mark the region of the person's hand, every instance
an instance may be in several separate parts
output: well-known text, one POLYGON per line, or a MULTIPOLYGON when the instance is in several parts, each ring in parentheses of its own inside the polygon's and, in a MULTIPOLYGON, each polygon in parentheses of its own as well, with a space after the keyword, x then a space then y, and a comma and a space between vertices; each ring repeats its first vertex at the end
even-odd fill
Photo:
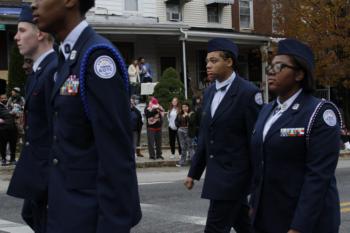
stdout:
POLYGON ((0 118, 0 124, 6 123, 5 122, 4 120, 0 118))
POLYGON ((255 211, 255 209, 254 208, 250 208, 248 213, 250 217, 252 217, 255 211))
POLYGON ((302 233, 296 230, 291 229, 286 233, 302 233))
POLYGON ((189 177, 187 177, 184 182, 185 187, 189 190, 191 190, 192 189, 194 185, 194 181, 193 178, 189 177))

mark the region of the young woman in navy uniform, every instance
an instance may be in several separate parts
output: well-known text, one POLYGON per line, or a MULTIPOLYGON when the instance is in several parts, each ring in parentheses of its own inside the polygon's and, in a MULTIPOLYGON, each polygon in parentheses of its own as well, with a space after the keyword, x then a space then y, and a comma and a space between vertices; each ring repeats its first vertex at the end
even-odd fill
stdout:
POLYGON ((266 71, 268 79, 269 89, 278 97, 262 109, 257 121, 251 142, 251 148, 254 165, 254 193, 251 200, 252 206, 251 212, 253 219, 253 225, 257 233, 334 233, 338 232, 340 221, 339 198, 336 184, 335 173, 339 154, 340 130, 341 123, 339 111, 333 103, 316 98, 311 95, 313 84, 314 57, 310 47, 294 39, 287 39, 279 42, 277 55, 273 59, 271 65, 267 67, 266 71))
POLYGON ((53 147, 50 159, 50 165, 47 233, 105 233, 110 232, 129 233, 132 227, 140 221, 141 215, 132 137, 127 69, 124 62, 116 48, 106 39, 97 34, 84 19, 87 11, 94 6, 94 0, 35 0, 32 4, 34 19, 40 29, 53 33, 60 42, 60 52, 58 69, 55 79, 51 100, 53 111, 53 147))

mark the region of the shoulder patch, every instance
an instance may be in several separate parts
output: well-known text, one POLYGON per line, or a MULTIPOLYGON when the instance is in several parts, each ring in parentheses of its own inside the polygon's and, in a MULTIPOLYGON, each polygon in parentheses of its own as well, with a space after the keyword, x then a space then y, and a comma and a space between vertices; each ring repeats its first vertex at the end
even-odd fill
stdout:
POLYGON ((263 103, 263 98, 261 93, 259 92, 255 94, 255 101, 258 105, 262 105, 263 103))
POLYGON ((323 119, 327 125, 331 126, 332 127, 336 125, 337 123, 337 119, 335 114, 333 110, 329 109, 328 109, 324 111, 323 115, 323 119))
POLYGON ((95 74, 99 77, 103 79, 109 79, 113 77, 116 73, 116 65, 114 61, 110 56, 104 55, 99 57, 95 60, 94 67, 95 74))

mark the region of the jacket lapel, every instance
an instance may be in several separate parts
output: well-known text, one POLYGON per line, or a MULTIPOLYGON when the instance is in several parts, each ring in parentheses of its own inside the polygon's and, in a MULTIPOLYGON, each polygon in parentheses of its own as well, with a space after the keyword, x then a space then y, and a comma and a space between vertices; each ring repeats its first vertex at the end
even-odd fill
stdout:
MULTIPOLYGON (((237 75, 231 85, 229 89, 220 103, 216 110, 211 123, 214 124, 217 119, 221 116, 222 116, 225 111, 230 107, 232 106, 234 96, 236 95, 239 89, 240 79, 241 78, 237 75)), ((214 95, 213 96, 214 98, 214 95)))
POLYGON ((304 94, 302 91, 299 96, 297 98, 291 105, 288 109, 288 110, 283 113, 271 127, 267 133, 265 138, 265 142, 275 133, 280 131, 281 128, 286 125, 292 120, 293 120, 293 115, 294 115, 299 112, 303 105, 304 99, 304 94), (296 104, 298 104, 298 108, 295 108, 296 104))
POLYGON ((268 119, 271 113, 275 106, 276 101, 274 101, 270 103, 262 110, 264 111, 261 111, 261 115, 260 115, 256 124, 255 132, 259 133, 258 134, 257 136, 262 142, 263 138, 263 132, 266 122, 268 119))
POLYGON ((208 118, 210 122, 212 118, 211 115, 211 108, 210 108, 212 100, 214 96, 216 91, 215 86, 216 85, 211 85, 206 95, 207 95, 206 101, 204 103, 202 114, 202 118, 206 120, 207 122, 208 118))
POLYGON ((94 32, 90 26, 88 26, 82 33, 79 37, 72 51, 77 51, 77 55, 72 60, 70 56, 67 59, 64 63, 62 67, 57 71, 57 78, 54 85, 52 94, 51 98, 51 102, 57 94, 59 90, 68 77, 71 71, 71 67, 76 63, 78 59, 81 55, 79 53, 85 44, 86 42, 91 36, 94 32))

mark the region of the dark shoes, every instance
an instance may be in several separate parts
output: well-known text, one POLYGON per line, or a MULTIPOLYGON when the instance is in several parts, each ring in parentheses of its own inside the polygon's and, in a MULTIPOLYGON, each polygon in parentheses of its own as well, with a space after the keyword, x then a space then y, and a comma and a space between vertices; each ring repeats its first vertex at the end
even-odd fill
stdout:
POLYGON ((16 165, 17 163, 17 161, 15 160, 11 160, 9 164, 10 165, 16 165))
POLYGON ((6 166, 6 160, 2 160, 1 162, 1 166, 6 166))
POLYGON ((157 157, 157 159, 165 160, 164 159, 164 157, 160 155, 160 156, 157 157))

